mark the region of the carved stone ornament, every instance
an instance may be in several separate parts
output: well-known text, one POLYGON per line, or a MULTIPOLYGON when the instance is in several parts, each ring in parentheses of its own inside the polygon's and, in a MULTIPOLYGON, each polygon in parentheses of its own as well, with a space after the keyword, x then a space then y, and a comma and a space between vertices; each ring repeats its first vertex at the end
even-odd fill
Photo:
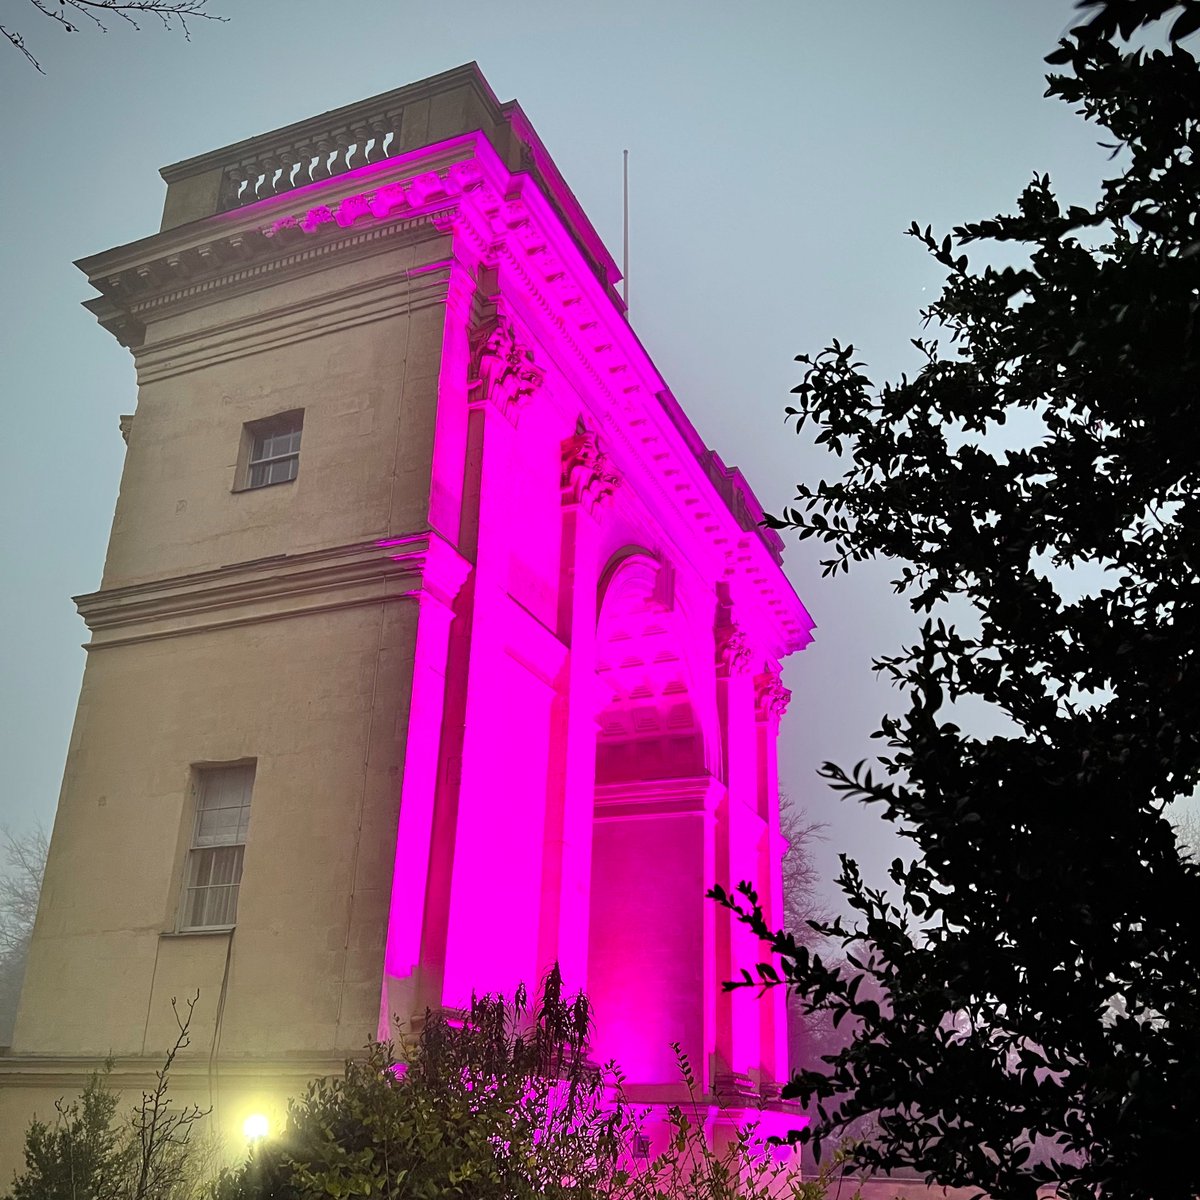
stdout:
POLYGON ((619 484, 619 477, 612 468, 608 455, 600 449, 596 435, 580 424, 574 435, 562 442, 562 494, 564 503, 580 505, 590 512, 610 498, 619 484))
POLYGON ((756 678, 756 710, 760 720, 766 720, 769 716, 780 720, 786 712, 792 695, 790 690, 783 685, 779 674, 774 670, 756 678))
POLYGON ((745 634, 741 627, 735 624, 719 627, 716 631, 716 660, 719 671, 727 675, 741 674, 748 670, 753 658, 753 651, 745 634))
POLYGON ((474 359, 475 367, 468 385, 472 402, 485 401, 494 405, 515 425, 520 407, 530 399, 543 383, 543 372, 535 365, 532 352, 517 340, 511 322, 500 319, 481 330, 477 338, 474 359))

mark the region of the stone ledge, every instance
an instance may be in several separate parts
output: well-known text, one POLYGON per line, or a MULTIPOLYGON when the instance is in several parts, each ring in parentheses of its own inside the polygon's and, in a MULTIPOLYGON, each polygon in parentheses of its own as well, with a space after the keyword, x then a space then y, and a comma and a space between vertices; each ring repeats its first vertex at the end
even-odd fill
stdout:
MULTIPOLYGON (((96 1056, 56 1056, 4 1054, 0 1056, 0 1089, 33 1088, 79 1088, 93 1072, 103 1067, 104 1058, 96 1056)), ((320 1055, 305 1054, 294 1057, 221 1058, 217 1064, 222 1085, 246 1081, 274 1081, 303 1083, 312 1078, 342 1074, 348 1055, 320 1055)), ((109 1081, 115 1089, 144 1088, 153 1085, 163 1062, 163 1056, 121 1056, 113 1058, 109 1081)), ((182 1091, 199 1083, 207 1086, 210 1074, 209 1056, 177 1058, 171 1069, 171 1078, 182 1091)))
POLYGON ((75 597, 77 608, 94 635, 87 650, 352 607, 419 598, 425 590, 444 603, 452 601, 470 566, 432 530, 397 538, 387 538, 293 555, 282 555, 184 576, 143 582, 75 597))

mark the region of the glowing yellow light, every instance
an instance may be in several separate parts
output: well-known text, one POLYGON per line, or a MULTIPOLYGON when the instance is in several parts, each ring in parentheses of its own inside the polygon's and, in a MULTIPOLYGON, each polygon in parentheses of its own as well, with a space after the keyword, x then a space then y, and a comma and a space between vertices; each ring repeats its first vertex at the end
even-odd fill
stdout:
POLYGON ((243 1123, 243 1132, 246 1138, 252 1141, 256 1141, 265 1137, 270 1129, 268 1119, 264 1114, 257 1113, 247 1116, 243 1123))

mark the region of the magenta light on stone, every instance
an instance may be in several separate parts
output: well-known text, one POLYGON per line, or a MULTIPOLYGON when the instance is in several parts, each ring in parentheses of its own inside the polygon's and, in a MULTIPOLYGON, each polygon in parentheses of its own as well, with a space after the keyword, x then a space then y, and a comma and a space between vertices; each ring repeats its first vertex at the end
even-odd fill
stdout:
POLYGON ((475 568, 432 532, 423 570, 433 601, 421 609, 386 962, 385 1016, 427 1003, 462 1009, 474 990, 510 993, 559 961, 569 986, 586 988, 596 1007, 596 1059, 615 1059, 643 1099, 677 1099, 680 1083, 672 1043, 681 1043, 706 1091, 770 1096, 787 1077, 784 994, 722 993, 721 983, 760 961, 760 946, 703 895, 713 885, 753 880, 774 922, 782 918, 776 737, 789 692, 780 683, 780 659, 810 641, 811 621, 781 572, 777 537, 759 526, 762 511, 742 477, 705 448, 619 311, 611 270, 602 282, 558 214, 575 206, 570 194, 548 196, 506 167, 481 135, 373 166, 369 191, 334 201, 307 187, 293 216, 304 230, 435 210, 451 241, 442 267, 465 296, 483 272, 494 315, 474 337, 447 321, 431 488, 432 525, 450 531, 469 521, 475 568), (463 444, 481 459, 477 498, 462 495, 463 444), (599 357, 604 372, 574 370, 576 352, 599 357), (421 168, 455 150, 461 157, 448 171, 421 168), (530 307, 531 279, 545 307, 530 307), (559 463, 553 477, 533 464, 559 463))

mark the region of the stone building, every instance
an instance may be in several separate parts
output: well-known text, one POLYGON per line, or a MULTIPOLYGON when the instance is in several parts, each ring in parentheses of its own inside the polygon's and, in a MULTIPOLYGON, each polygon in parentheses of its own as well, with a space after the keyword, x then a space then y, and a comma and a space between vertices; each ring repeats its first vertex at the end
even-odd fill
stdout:
POLYGON ((624 317, 617 268, 518 105, 499 103, 474 64, 169 167, 161 230, 79 263, 98 295, 85 306, 134 356, 138 402, 120 426, 129 446, 101 585, 77 603, 92 636, 13 1047, 0 1061, 0 1170, 7 1179, 24 1125, 111 1053, 118 1086, 140 1087, 175 1034, 170 999, 199 993, 189 1050, 175 1072, 176 1092, 214 1107, 214 1120, 235 1136, 250 1111, 279 1115, 286 1098, 401 1019, 540 977, 555 960, 597 1006, 597 1057, 619 1059, 636 1094, 652 1101, 679 1094, 672 1040, 690 1055, 704 1090, 738 1103, 773 1093, 787 1070, 782 999, 722 995, 720 984, 759 955, 703 893, 711 884, 755 880, 774 919, 782 912, 775 743, 786 696, 779 663, 810 640, 811 621, 780 570, 780 546, 743 477, 704 446, 624 317))

